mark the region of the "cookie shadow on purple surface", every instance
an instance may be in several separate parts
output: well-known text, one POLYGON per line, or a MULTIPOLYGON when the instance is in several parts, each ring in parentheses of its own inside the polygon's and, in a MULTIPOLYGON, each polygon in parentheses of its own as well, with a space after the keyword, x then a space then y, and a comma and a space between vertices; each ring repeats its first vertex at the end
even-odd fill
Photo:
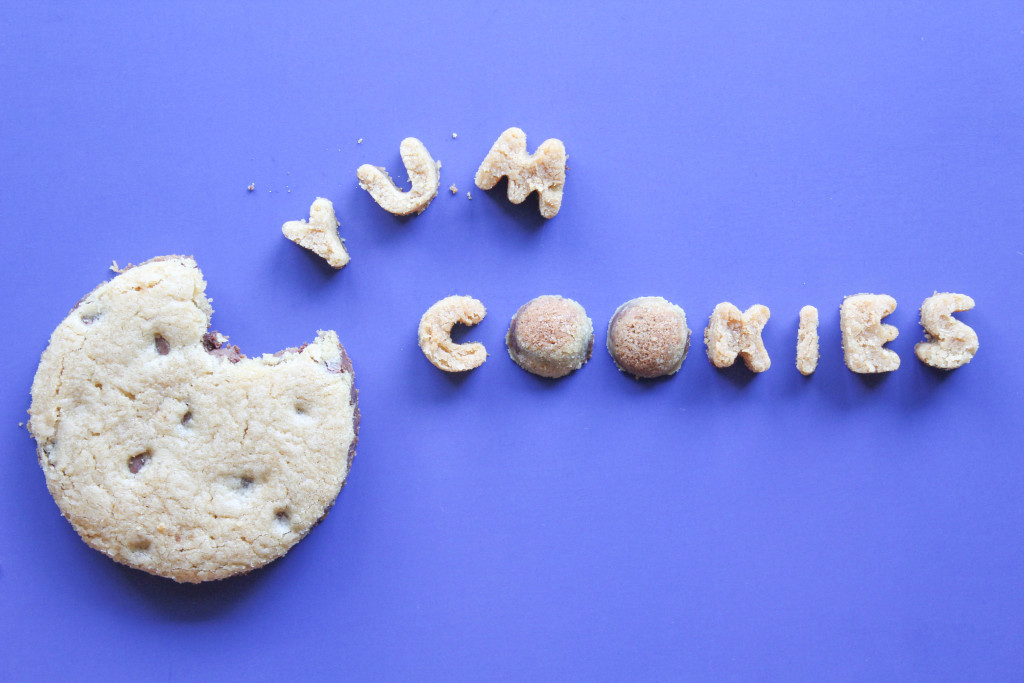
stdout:
POLYGON ((201 621, 216 618, 233 609, 252 596, 258 584, 266 580, 283 558, 248 573, 217 580, 200 583, 180 583, 123 565, 118 564, 117 568, 134 591, 144 599, 146 603, 166 616, 181 621, 201 621))
POLYGON ((858 379, 862 387, 863 387, 870 391, 874 391, 881 388, 889 375, 894 374, 891 372, 883 372, 881 373, 853 373, 858 379))
POLYGON ((718 376, 723 377, 736 387, 742 389, 749 385, 760 373, 756 373, 748 369, 745 365, 742 360, 738 359, 732 365, 724 368, 716 368, 718 376))
POLYGON ((318 285, 324 285, 331 281, 339 272, 331 266, 321 257, 309 250, 287 240, 282 240, 273 254, 273 261, 270 269, 279 274, 285 274, 300 271, 304 283, 318 285), (312 261, 316 263, 312 267, 308 264, 312 261))
POLYGON ((492 189, 487 191, 476 189, 478 193, 489 197, 491 202, 497 204, 502 211, 519 226, 531 232, 538 232, 549 220, 539 214, 539 193, 535 191, 530 193, 521 204, 513 204, 508 198, 508 177, 501 179, 492 189))

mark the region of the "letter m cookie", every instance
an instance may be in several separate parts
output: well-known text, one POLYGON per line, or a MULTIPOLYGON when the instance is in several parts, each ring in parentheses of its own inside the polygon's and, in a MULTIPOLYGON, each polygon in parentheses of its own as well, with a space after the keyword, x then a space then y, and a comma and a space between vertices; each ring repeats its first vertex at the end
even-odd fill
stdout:
POLYGON ((531 156, 527 153, 525 132, 515 126, 503 132, 480 165, 475 177, 475 184, 482 190, 491 190, 503 176, 508 178, 507 197, 513 204, 521 204, 534 190, 540 194, 539 206, 541 215, 547 219, 554 217, 560 209, 565 178, 566 156, 564 144, 558 139, 546 139, 531 156))

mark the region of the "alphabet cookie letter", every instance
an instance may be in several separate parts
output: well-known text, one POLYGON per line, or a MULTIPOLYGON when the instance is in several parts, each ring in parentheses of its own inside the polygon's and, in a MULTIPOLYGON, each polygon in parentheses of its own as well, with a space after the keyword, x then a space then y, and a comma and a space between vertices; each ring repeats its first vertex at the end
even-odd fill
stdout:
POLYGON ((762 305, 755 305, 742 312, 734 305, 728 302, 724 302, 717 305, 711 315, 705 334, 708 357, 717 368, 731 367, 738 355, 742 357, 749 370, 756 373, 763 372, 770 368, 770 359, 762 341, 761 333, 770 316, 770 310, 762 305))
POLYGON ((818 328, 819 322, 818 310, 812 306, 804 306, 799 313, 799 321, 796 364, 798 371, 805 376, 809 376, 815 372, 820 357, 818 328))
POLYGON ((896 339, 898 332, 897 328, 891 325, 881 323, 881 319, 893 312, 897 306, 895 299, 889 295, 859 294, 845 297, 840 310, 840 319, 844 357, 847 367, 855 373, 865 374, 889 372, 898 369, 900 365, 900 357, 893 351, 883 348, 884 344, 896 339))
POLYGON ((336 269, 344 267, 351 259, 338 233, 339 226, 332 203, 325 198, 316 198, 310 209, 310 218, 308 223, 303 220, 289 221, 283 224, 282 232, 288 239, 320 256, 336 269))
POLYGON ((532 156, 527 153, 525 132, 515 127, 505 130, 494 144, 479 167, 475 177, 475 184, 482 190, 491 190, 504 175, 508 177, 507 197, 513 204, 521 204, 531 192, 536 191, 540 194, 540 214, 547 219, 554 217, 560 209, 565 179, 566 157, 564 144, 559 139, 548 139, 541 144, 532 156))
POLYGON ((925 331, 927 341, 916 344, 915 353, 921 361, 933 367, 946 370, 952 370, 969 363, 979 348, 978 336, 972 328, 952 317, 952 313, 971 310, 975 304, 972 298, 966 295, 954 293, 936 293, 924 301, 921 307, 921 324, 925 331))
POLYGON ((435 303, 423 314, 418 327, 418 340, 420 348, 429 361, 436 367, 447 372, 461 372, 473 369, 485 362, 487 353, 483 344, 477 342, 461 344, 455 343, 451 337, 452 328, 456 324, 471 326, 478 324, 486 316, 486 309, 480 301, 468 296, 450 296, 435 303))
POLYGON ((356 169, 360 187, 368 192, 381 207, 394 215, 407 215, 424 211, 438 192, 440 162, 435 162, 421 141, 410 136, 401 142, 400 153, 412 186, 409 192, 401 192, 383 168, 365 164, 356 169))

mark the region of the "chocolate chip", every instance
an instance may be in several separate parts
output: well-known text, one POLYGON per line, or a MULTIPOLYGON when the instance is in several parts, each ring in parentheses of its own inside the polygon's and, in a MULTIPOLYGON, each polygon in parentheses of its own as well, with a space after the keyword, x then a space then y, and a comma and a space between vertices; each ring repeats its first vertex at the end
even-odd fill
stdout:
POLYGON ((240 352, 239 346, 231 345, 226 345, 209 351, 210 355, 225 358, 233 364, 238 362, 246 356, 240 352))
POLYGON ((151 458, 151 452, 147 450, 128 459, 128 466, 129 470, 132 474, 136 474, 148 463, 151 458))
POLYGON ((205 350, 212 355, 227 358, 231 363, 236 363, 245 358, 238 346, 232 345, 226 345, 218 341, 218 333, 214 331, 203 334, 202 343, 205 350))
POLYGON ((144 552, 148 550, 151 546, 151 541, 148 539, 141 538, 133 541, 129 544, 128 548, 133 552, 144 552))
POLYGON ((189 410, 181 417, 181 425, 188 425, 191 421, 193 416, 191 410, 189 410))
POLYGON ((244 475, 239 478, 239 488, 242 490, 246 490, 253 486, 254 482, 254 478, 250 475, 244 475))
POLYGON ((50 466, 54 466, 53 453, 55 446, 55 442, 49 442, 42 445, 41 450, 42 457, 40 460, 40 464, 45 458, 45 463, 50 466))
POLYGON ((170 350, 170 346, 166 339, 157 333, 154 339, 155 343, 155 347, 157 351, 160 355, 167 355, 170 350))
POLYGON ((280 531, 283 533, 291 530, 290 521, 290 513, 289 508, 278 508, 275 512, 275 521, 278 526, 280 531))
POLYGON ((351 373, 353 368, 352 361, 343 345, 339 344, 340 364, 340 368, 337 372, 343 373, 347 372, 351 373))
POLYGON ((220 347, 220 344, 217 340, 217 332, 208 332, 203 335, 202 341, 204 348, 208 353, 220 347))

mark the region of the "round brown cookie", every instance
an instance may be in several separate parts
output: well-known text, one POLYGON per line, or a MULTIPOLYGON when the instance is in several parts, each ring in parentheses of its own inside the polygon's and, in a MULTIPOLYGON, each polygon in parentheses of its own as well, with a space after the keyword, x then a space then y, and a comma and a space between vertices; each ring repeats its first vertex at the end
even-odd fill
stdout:
POLYGON ((690 334, 683 309, 660 297, 640 297, 626 302, 616 310, 610 321, 607 336, 607 347, 619 370, 639 378, 653 378, 673 374, 679 370, 688 351, 690 334))
POLYGON ((510 357, 522 368, 536 375, 552 378, 562 377, 578 369, 590 359, 593 346, 593 326, 583 307, 574 300, 552 295, 545 295, 536 298, 521 306, 512 318, 506 337, 506 342, 510 357))
POLYGON ((351 363, 334 331, 321 331, 310 345, 247 359, 220 334, 207 332, 212 309, 204 293, 206 283, 192 258, 174 256, 157 258, 126 271, 90 292, 54 331, 33 381, 29 426, 50 491, 61 511, 88 545, 127 565, 181 582, 200 582, 244 573, 280 557, 324 517, 344 483, 354 455, 359 417, 351 363))

